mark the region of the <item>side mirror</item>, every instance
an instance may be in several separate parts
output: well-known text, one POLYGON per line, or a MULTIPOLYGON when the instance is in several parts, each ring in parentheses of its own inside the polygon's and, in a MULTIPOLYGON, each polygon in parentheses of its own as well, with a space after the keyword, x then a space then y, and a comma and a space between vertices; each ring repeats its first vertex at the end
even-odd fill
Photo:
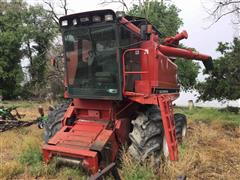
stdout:
POLYGON ((141 25, 140 27, 140 31, 141 39, 144 40, 149 40, 150 36, 152 32, 152 25, 147 25, 146 23, 145 25, 141 25))

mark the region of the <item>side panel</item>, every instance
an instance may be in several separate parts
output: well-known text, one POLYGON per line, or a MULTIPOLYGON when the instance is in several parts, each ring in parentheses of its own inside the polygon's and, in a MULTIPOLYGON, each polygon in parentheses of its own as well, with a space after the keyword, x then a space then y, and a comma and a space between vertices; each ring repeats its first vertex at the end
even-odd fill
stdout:
POLYGON ((165 56, 160 52, 157 49, 157 54, 156 58, 158 70, 157 76, 158 80, 158 86, 162 88, 163 89, 174 89, 178 88, 177 75, 177 67, 170 59, 165 56))
MULTIPOLYGON (((149 62, 149 76, 144 77, 144 75, 142 80, 147 80, 150 76, 151 86, 152 88, 169 89, 179 89, 179 86, 177 80, 177 66, 166 56, 161 53, 157 48, 157 43, 153 41, 153 38, 149 39, 151 40, 142 43, 141 47, 149 50, 148 60, 149 62)), ((145 59, 140 60, 146 63, 146 59, 145 59)), ((146 67, 142 67, 144 68, 143 71, 146 67)))

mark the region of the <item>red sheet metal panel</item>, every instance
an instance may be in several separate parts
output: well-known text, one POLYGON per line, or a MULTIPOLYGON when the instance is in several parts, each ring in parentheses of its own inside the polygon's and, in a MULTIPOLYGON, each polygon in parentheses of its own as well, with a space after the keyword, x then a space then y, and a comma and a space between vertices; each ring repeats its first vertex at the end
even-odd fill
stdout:
POLYGON ((71 147, 67 147, 48 145, 44 145, 43 148, 43 153, 44 159, 47 163, 53 156, 60 156, 74 158, 80 160, 82 165, 85 169, 89 171, 93 174, 97 172, 99 168, 98 163, 98 159, 97 152, 92 151, 88 150, 80 149, 75 149, 71 147))
POLYGON ((108 130, 104 129, 95 140, 91 147, 92 150, 101 151, 109 140, 113 132, 112 130, 108 130))
POLYGON ((48 145, 44 145, 43 148, 43 150, 52 151, 53 155, 54 154, 62 155, 61 154, 72 156, 78 157, 79 155, 79 158, 86 157, 95 157, 97 154, 97 152, 81 149, 74 149, 67 147, 56 146, 48 145))
POLYGON ((45 161, 47 162, 54 156, 61 156, 69 158, 75 158, 80 160, 84 166, 88 169, 93 173, 97 172, 99 167, 98 160, 98 150, 102 150, 106 144, 111 138, 114 131, 105 129, 105 124, 94 122, 85 121, 83 122, 79 120, 72 126, 65 126, 59 131, 49 140, 48 144, 43 146, 43 152, 45 161), (92 147, 96 147, 100 149, 92 149, 92 147))
POLYGON ((64 126, 61 130, 56 133, 54 137, 53 137, 49 140, 48 144, 53 145, 57 145, 69 147, 67 146, 79 146, 79 148, 85 148, 83 149, 89 148, 101 131, 103 130, 104 126, 103 124, 100 124, 92 122, 78 122, 73 126, 64 126))

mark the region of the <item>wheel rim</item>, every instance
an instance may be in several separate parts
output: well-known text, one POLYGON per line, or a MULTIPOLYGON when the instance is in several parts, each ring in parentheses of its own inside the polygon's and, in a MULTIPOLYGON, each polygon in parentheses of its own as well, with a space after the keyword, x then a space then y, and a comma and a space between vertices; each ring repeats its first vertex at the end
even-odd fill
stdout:
MULTIPOLYGON (((163 153, 166 158, 169 156, 169 151, 166 139, 166 138, 164 135, 163 142, 163 153)), ((184 138, 186 135, 187 130, 187 126, 185 124, 182 129, 182 133, 180 134, 182 134, 182 138, 184 138)))
POLYGON ((166 138, 164 135, 163 142, 163 153, 165 157, 168 157, 169 155, 169 151, 166 139, 166 138))
POLYGON ((184 138, 186 136, 187 128, 186 124, 185 123, 182 129, 182 138, 184 138))
POLYGON ((43 129, 44 127, 43 123, 39 123, 38 126, 39 129, 43 129))

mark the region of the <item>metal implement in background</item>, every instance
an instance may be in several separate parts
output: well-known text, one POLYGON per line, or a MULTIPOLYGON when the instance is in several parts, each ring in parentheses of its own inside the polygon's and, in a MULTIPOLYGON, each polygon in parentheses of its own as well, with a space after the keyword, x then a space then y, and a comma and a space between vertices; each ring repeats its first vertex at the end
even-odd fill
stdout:
POLYGON ((25 115, 26 114, 20 114, 17 109, 18 108, 17 106, 13 106, 6 108, 4 106, 0 106, 0 119, 15 120, 23 118, 25 115), (15 114, 13 114, 13 111, 15 111, 15 114))
POLYGON ((14 106, 6 108, 2 106, 0 108, 0 132, 4 132, 5 131, 22 127, 26 127, 30 126, 34 124, 38 124, 38 126, 41 130, 43 128, 44 124, 47 120, 48 119, 47 116, 44 116, 43 108, 41 107, 38 108, 38 111, 41 116, 34 120, 30 121, 26 121, 20 120, 26 115, 24 114, 20 114, 17 109, 17 106, 14 106))
POLYGON ((11 120, 6 120, 0 119, 0 132, 3 132, 11 129, 15 129, 17 128, 30 126, 37 123, 38 121, 39 120, 29 121, 11 120))

